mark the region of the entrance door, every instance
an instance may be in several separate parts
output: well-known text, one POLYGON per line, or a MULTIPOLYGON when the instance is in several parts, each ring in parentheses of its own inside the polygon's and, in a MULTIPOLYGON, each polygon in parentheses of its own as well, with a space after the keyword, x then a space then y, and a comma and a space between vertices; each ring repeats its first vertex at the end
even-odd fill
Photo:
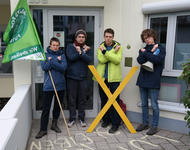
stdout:
MULTIPOLYGON (((79 29, 84 29, 87 33, 87 39, 86 43, 90 46, 93 52, 93 60, 92 65, 97 64, 96 51, 97 47, 100 43, 101 42, 100 37, 101 29, 100 24, 101 14, 101 10, 99 9, 93 9, 87 8, 89 9, 82 8, 84 9, 74 8, 67 8, 59 9, 55 8, 57 9, 45 9, 43 17, 44 17, 43 21, 48 23, 44 23, 43 34, 44 39, 43 44, 44 42, 44 48, 45 48, 49 45, 49 41, 52 36, 57 37, 59 38, 61 43, 61 47, 65 53, 66 48, 68 44, 73 42, 75 32, 79 29)), ((92 74, 89 70, 88 77, 88 83, 89 89, 87 94, 86 103, 86 117, 95 117, 98 113, 99 109, 98 104, 99 98, 97 84, 95 84, 92 80, 92 74)), ((64 112, 67 118, 69 116, 67 95, 65 95, 63 106, 64 112)), ((34 116, 35 118, 35 116, 39 117, 41 113, 40 111, 35 109, 34 116)), ((35 95, 38 93, 40 94, 42 92, 36 92, 43 87, 34 87, 35 89, 35 95)), ((35 101, 35 105, 37 105, 37 98, 35 101)), ((40 99, 42 98, 39 95, 40 99)), ((37 106, 34 107, 37 108, 37 106)))

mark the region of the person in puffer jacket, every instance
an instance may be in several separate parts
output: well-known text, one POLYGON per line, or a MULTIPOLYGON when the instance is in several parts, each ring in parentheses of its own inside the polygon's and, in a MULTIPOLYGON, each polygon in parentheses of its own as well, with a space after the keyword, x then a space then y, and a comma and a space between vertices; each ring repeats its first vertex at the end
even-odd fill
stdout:
POLYGON ((53 113, 53 117, 51 129, 58 133, 62 132, 61 131, 59 127, 57 126, 57 122, 60 114, 60 110, 58 102, 56 98, 54 89, 50 78, 49 71, 51 72, 52 77, 54 81, 55 87, 56 89, 61 103, 63 102, 64 92, 66 87, 66 83, 64 75, 64 71, 65 72, 67 67, 67 63, 66 58, 61 49, 59 49, 60 43, 59 39, 58 39, 54 37, 50 39, 50 46, 47 48, 46 59, 45 61, 41 61, 41 65, 43 72, 44 70, 44 75, 43 94, 43 107, 42 111, 41 120, 40 130, 38 134, 36 136, 37 139, 42 137, 47 134, 47 129, 49 118, 49 114, 51 106, 53 96, 55 97, 54 102, 53 113))
MULTIPOLYGON (((122 78, 121 71, 121 63, 120 65, 122 58, 122 48, 119 43, 113 40, 114 38, 114 30, 110 28, 109 28, 104 31, 104 42, 102 42, 97 50, 98 64, 96 68, 101 77, 109 89, 113 94, 120 84, 122 78)), ((112 125, 110 129, 109 128, 109 133, 114 133, 118 130, 121 120, 120 116, 119 115, 113 106, 112 105, 102 118, 103 122, 101 125, 104 129, 105 128, 110 124, 112 125)), ((103 108, 107 102, 108 101, 108 97, 107 96, 99 84, 99 91, 101 102, 101 108, 103 108)), ((120 104, 120 96, 116 97, 116 101, 120 104)))
POLYGON ((141 33, 141 37, 142 41, 146 43, 145 47, 139 50, 139 55, 137 58, 138 63, 141 65, 147 62, 148 61, 152 63, 153 65, 153 72, 151 72, 145 69, 141 66, 139 74, 137 81, 137 85, 139 86, 140 93, 142 105, 142 117, 143 123, 138 126, 136 130, 138 132, 149 128, 149 115, 148 98, 150 98, 153 111, 153 117, 151 126, 147 133, 148 135, 152 135, 156 133, 157 133, 157 128, 159 121, 159 113, 158 98, 160 89, 161 77, 164 66, 164 62, 166 53, 164 48, 159 44, 156 43, 156 34, 154 30, 150 29, 146 29, 141 33))

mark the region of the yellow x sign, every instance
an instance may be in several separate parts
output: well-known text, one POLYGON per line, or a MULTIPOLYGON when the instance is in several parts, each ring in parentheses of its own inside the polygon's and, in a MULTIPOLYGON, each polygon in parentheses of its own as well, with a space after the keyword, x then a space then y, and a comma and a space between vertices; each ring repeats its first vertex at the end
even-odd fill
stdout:
POLYGON ((100 75, 98 73, 93 65, 90 65, 88 66, 91 71, 96 79, 100 85, 102 89, 103 89, 109 100, 108 101, 104 107, 102 109, 98 115, 87 130, 87 132, 92 132, 99 122, 104 115, 110 107, 113 103, 113 105, 120 116, 131 133, 136 133, 136 130, 135 130, 130 122, 120 107, 116 100, 115 100, 132 77, 138 68, 139 67, 134 66, 126 76, 114 93, 113 95, 107 87, 103 80, 102 80, 100 75))

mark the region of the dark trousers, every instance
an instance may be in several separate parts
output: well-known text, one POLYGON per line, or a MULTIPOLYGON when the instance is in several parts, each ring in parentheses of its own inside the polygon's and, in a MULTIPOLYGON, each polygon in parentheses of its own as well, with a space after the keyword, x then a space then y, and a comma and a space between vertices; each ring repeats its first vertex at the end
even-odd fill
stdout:
MULTIPOLYGON (((120 125, 121 119, 119 115, 113 106, 114 105, 112 105, 102 118, 104 122, 111 122, 112 126, 114 126, 118 127, 120 125)), ((104 92, 100 86, 99 84, 99 92, 101 100, 101 108, 103 108, 106 103, 107 103, 108 99, 107 95, 104 92)), ((107 80, 104 81, 107 86, 111 92, 113 94, 117 88, 119 86, 120 82, 110 82, 109 84, 107 80)), ((116 100, 118 103, 119 104, 120 104, 120 100, 119 95, 116 99, 116 100)))
POLYGON ((87 89, 87 80, 79 80, 69 79, 68 77, 67 84, 67 90, 69 102, 70 119, 68 120, 72 121, 76 119, 76 106, 78 106, 78 119, 84 121, 85 117, 85 105, 87 89))
MULTIPOLYGON (((43 94, 43 106, 41 118, 41 125, 40 130, 45 131, 47 131, 47 129, 49 118, 49 114, 50 110, 53 97, 55 94, 55 92, 53 91, 44 91, 43 94)), ((56 96, 55 97, 54 101, 53 114, 53 119, 57 120, 59 117, 60 113, 60 109, 56 96)), ((64 91, 57 91, 60 101, 61 105, 62 104, 64 95, 64 91)))

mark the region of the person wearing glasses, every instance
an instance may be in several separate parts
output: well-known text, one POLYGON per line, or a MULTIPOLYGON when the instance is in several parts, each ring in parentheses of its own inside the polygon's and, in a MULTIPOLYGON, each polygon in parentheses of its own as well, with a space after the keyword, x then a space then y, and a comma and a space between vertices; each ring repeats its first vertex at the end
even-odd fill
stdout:
POLYGON ((142 31, 141 36, 142 42, 146 43, 145 47, 139 50, 139 54, 137 58, 137 61, 141 66, 136 85, 139 86, 140 93, 142 105, 142 124, 139 125, 136 130, 138 132, 145 130, 149 128, 148 132, 147 130, 147 135, 153 135, 158 132, 157 131, 157 127, 159 122, 159 113, 158 98, 160 89, 161 77, 164 66, 164 62, 166 53, 165 48, 160 45, 160 44, 156 43, 157 38, 156 33, 153 29, 146 29, 142 31), (152 110, 153 110, 153 117, 152 122, 150 128, 149 127, 149 111, 148 98, 150 98, 152 110), (153 64, 153 71, 149 71, 141 65, 149 61, 153 64))

